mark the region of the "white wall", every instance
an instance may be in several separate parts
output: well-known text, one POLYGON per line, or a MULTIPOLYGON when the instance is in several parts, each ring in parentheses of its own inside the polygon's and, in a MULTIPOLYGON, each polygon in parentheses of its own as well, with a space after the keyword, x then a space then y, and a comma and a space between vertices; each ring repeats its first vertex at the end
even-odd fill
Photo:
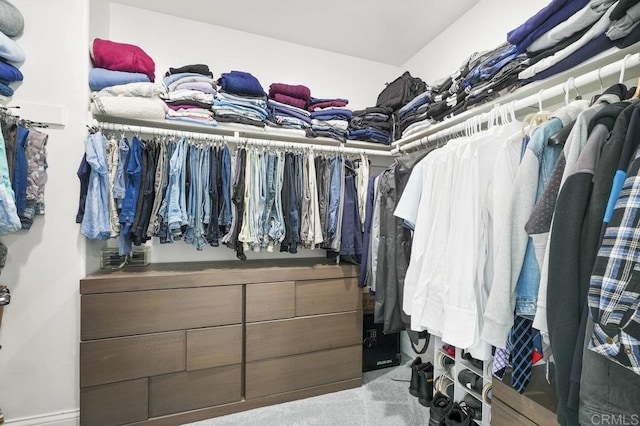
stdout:
POLYGON ((512 1, 496 0, 482 0, 478 3, 404 64, 401 69, 411 71, 412 75, 417 76, 430 83, 448 75, 456 68, 473 52, 490 50, 505 42, 507 32, 517 27, 550 2, 548 0, 512 1))
POLYGON ((46 188, 46 216, 37 217, 31 230, 0 238, 10 249, 0 282, 9 286, 12 294, 11 304, 6 307, 0 333, 0 405, 8 421, 38 415, 77 410, 78 404, 79 279, 85 275, 84 242, 74 221, 77 205, 78 183, 76 172, 86 132, 84 128, 87 104, 87 6, 84 0, 50 0, 45 3, 38 0, 12 0, 25 16, 25 32, 18 42, 26 54, 26 63, 21 67, 25 80, 9 104, 18 105, 24 102, 65 107, 69 121, 64 129, 48 129, 48 182, 46 188))
MULTIPOLYGON (((216 26, 118 4, 111 4, 110 34, 111 40, 139 44, 156 62, 156 76, 163 76, 169 67, 176 67, 191 63, 207 63, 215 75, 232 70, 247 71, 256 76, 266 91, 272 82, 307 85, 315 97, 345 97, 350 100, 349 108, 357 109, 375 105, 377 95, 384 87, 384 83, 396 78, 399 72, 398 67, 316 49, 216 26)), ((319 38, 322 32, 315 28, 319 38)))

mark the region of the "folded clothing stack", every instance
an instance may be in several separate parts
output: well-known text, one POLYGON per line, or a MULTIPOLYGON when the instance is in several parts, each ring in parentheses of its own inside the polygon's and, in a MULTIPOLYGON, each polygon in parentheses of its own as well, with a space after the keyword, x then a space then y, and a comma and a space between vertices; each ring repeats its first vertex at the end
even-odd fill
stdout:
POLYGON ((288 128, 299 129, 308 129, 311 125, 311 113, 306 110, 284 103, 269 98, 268 102, 269 120, 267 124, 288 128))
POLYGON ((431 94, 430 90, 418 95, 412 100, 398 111, 398 125, 396 129, 396 139, 402 134, 402 132, 414 123, 421 122, 427 119, 427 111, 431 101, 431 94))
POLYGON ((216 93, 216 85, 209 67, 203 64, 194 64, 176 68, 170 68, 163 79, 167 92, 163 98, 168 108, 165 119, 190 122, 214 126, 218 124, 213 117, 212 107, 216 93))
POLYGON ((216 121, 233 122, 263 127, 264 123, 268 116, 265 92, 258 80, 250 73, 238 71, 232 71, 228 73, 223 73, 218 82, 220 89, 216 95, 212 107, 216 121))
POLYGON ((153 60, 144 50, 137 46, 131 44, 121 43, 96 38, 93 43, 91 52, 90 53, 94 68, 90 74, 90 86, 92 90, 96 91, 113 85, 137 82, 153 82, 155 78, 155 64, 153 60), (112 70, 114 73, 107 72, 112 70), (94 70, 98 68, 102 70, 94 70))
POLYGON ((90 72, 89 83, 92 90, 92 110, 94 114, 128 118, 161 120, 165 118, 166 104, 158 97, 164 93, 163 85, 153 83, 155 76, 155 62, 139 46, 95 38, 93 44, 91 56, 94 67, 90 72))
POLYGON ((307 135, 313 137, 323 136, 332 138, 340 141, 345 142, 349 135, 348 130, 350 121, 353 115, 352 110, 341 108, 328 107, 317 109, 310 114, 312 119, 311 128, 307 129, 307 135))
POLYGON ((300 109, 306 109, 311 96, 310 90, 308 87, 301 85, 293 85, 281 83, 271 83, 268 96, 271 99, 281 103, 293 106, 300 109))
POLYGON ((340 108, 347 106, 349 102, 347 99, 341 98, 327 98, 329 99, 322 98, 318 98, 310 97, 307 107, 308 111, 312 112, 318 109, 333 107, 340 108))
POLYGON ((310 115, 306 108, 311 97, 309 88, 302 85, 293 85, 281 83, 271 83, 268 94, 269 102, 269 111, 270 115, 268 124, 289 128, 300 129, 308 129, 311 125, 311 120, 310 115))
POLYGON ((160 84, 145 82, 139 82, 107 87, 99 91, 95 91, 91 93, 91 106, 93 115, 104 115, 116 117, 137 119, 144 120, 163 120, 167 111, 167 107, 160 97, 164 95, 164 87, 160 84))
POLYGON ((13 96, 14 90, 9 85, 10 83, 23 80, 23 76, 16 65, 25 61, 25 55, 23 51, 13 39, 23 34, 24 26, 24 20, 20 11, 12 4, 5 0, 0 3, 0 45, 0 95, 6 97, 13 96))
POLYGON ((519 78, 526 83, 545 79, 574 67, 604 51, 616 47, 622 49, 630 46, 640 41, 640 6, 637 0, 624 1, 608 0, 590 0, 579 9, 564 19, 558 19, 557 14, 564 14, 564 8, 554 11, 551 3, 541 10, 524 24, 509 33, 533 33, 535 37, 528 36, 530 43, 524 45, 528 57, 527 67, 519 71, 519 78), (554 25, 550 27, 538 18, 542 14, 551 15, 554 25))
POLYGON ((507 43, 503 43, 491 51, 476 53, 467 58, 463 64, 452 74, 439 83, 432 86, 433 101, 426 115, 436 121, 440 121, 448 116, 458 114, 465 111, 473 105, 494 100, 502 91, 510 91, 522 85, 517 76, 519 68, 526 60, 526 55, 518 53, 517 48, 507 43))
POLYGON ((392 109, 385 107, 370 107, 363 110, 354 111, 349 125, 349 139, 354 140, 374 142, 378 143, 389 144, 391 139, 392 125, 392 109))

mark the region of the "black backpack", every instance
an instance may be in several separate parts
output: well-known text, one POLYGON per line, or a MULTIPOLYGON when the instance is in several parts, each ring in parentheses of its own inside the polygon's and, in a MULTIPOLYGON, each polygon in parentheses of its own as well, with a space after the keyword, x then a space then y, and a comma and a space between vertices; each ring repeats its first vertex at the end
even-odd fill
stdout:
POLYGON ((378 96, 376 105, 379 107, 388 107, 396 110, 405 105, 418 95, 425 92, 427 88, 426 84, 422 79, 412 77, 410 73, 407 71, 392 82, 387 84, 385 89, 378 96))

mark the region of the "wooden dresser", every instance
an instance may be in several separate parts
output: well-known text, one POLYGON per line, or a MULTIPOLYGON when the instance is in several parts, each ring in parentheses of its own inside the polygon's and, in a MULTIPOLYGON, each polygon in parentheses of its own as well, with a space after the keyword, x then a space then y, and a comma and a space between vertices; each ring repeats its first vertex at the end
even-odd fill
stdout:
POLYGON ((533 367, 531 380, 524 393, 520 394, 510 386, 511 382, 511 375, 509 370, 506 374, 503 383, 496 379, 493 380, 493 390, 491 426, 552 426, 558 424, 556 416, 558 402, 555 384, 555 372, 552 363, 550 378, 551 383, 547 383, 545 365, 533 367))
POLYGON ((132 424, 176 425, 264 406, 360 386, 362 382, 362 311, 361 292, 357 285, 357 267, 318 263, 318 259, 162 264, 143 268, 93 274, 81 280, 80 417, 82 425, 109 425, 132 424))

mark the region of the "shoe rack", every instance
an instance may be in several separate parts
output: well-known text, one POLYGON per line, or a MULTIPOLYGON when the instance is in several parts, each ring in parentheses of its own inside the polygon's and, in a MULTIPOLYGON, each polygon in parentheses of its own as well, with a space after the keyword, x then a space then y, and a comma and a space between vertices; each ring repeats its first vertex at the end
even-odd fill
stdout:
POLYGON ((482 404, 482 418, 479 420, 472 419, 473 424, 480 426, 490 426, 491 422, 491 409, 492 379, 490 362, 483 362, 481 369, 474 366, 467 360, 463 358, 463 351, 459 348, 455 348, 455 356, 451 356, 442 347, 447 343, 437 336, 432 336, 433 341, 434 359, 434 395, 437 390, 436 387, 441 380, 447 382, 447 379, 453 382, 453 393, 454 401, 458 402, 462 402, 466 395, 470 395, 482 404), (482 394, 466 387, 458 381, 458 374, 463 370, 469 370, 477 376, 482 378, 483 388, 482 394), (443 368, 441 360, 443 356, 454 362, 449 371, 443 368), (443 376, 442 380, 439 376, 443 376))

